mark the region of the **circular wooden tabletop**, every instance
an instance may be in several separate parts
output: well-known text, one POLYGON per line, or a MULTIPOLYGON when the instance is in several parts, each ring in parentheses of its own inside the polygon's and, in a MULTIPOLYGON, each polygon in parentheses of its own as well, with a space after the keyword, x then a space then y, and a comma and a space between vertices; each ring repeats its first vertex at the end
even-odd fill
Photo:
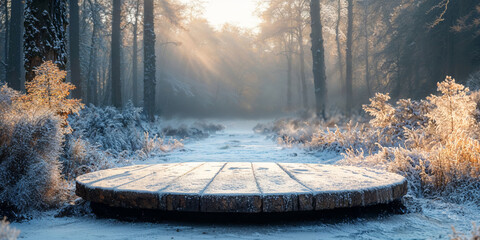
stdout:
POLYGON ((356 167, 315 164, 256 162, 187 162, 183 163, 144 165, 136 165, 120 168, 104 170, 79 176, 76 180, 76 194, 89 201, 101 203, 114 207, 153 209, 168 211, 197 212, 231 212, 246 213, 307 211, 364 206, 386 203, 399 199, 407 193, 407 180, 399 175, 383 171, 356 167))

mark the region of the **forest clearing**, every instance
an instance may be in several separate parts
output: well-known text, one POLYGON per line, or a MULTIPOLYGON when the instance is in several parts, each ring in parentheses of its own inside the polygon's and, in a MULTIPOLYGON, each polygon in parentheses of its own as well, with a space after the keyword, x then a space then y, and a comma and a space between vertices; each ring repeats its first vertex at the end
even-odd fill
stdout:
POLYGON ((0 5, 0 184, 0 240, 31 239, 451 239, 479 239, 480 230, 480 3, 468 0, 244 0, 25 0, 1 0, 0 5))

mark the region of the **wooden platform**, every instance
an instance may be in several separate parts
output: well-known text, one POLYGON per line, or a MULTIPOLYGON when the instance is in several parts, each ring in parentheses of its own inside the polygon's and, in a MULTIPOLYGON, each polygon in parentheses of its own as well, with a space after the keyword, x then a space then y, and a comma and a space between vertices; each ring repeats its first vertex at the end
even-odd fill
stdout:
POLYGON ((156 209, 167 211, 196 212, 228 212, 249 213, 306 211, 365 206, 391 202, 404 196, 407 191, 407 180, 399 175, 371 169, 315 164, 229 162, 189 162, 171 164, 139 165, 99 171, 77 177, 76 190, 77 195, 89 201, 106 204, 113 207, 156 209))

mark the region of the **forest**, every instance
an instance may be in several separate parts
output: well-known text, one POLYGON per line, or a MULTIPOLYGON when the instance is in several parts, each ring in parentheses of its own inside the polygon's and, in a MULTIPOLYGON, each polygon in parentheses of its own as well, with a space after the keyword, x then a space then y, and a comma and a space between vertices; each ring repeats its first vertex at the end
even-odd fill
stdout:
POLYGON ((232 239, 316 238, 335 239, 478 239, 480 233, 480 180, 480 2, 471 0, 125 0, 0 0, 0 217, 6 216, 0 225, 0 239, 93 239, 103 237, 92 233, 97 228, 105 229, 105 239, 119 239, 115 231, 129 239, 169 238, 192 239, 199 234, 207 238, 232 239), (79 190, 79 177, 137 165, 182 164, 192 162, 253 162, 276 163, 293 179, 305 185, 280 164, 319 164, 387 172, 401 176, 408 182, 406 194, 394 201, 401 204, 401 210, 373 216, 368 208, 356 210, 367 215, 345 219, 335 212, 335 223, 321 219, 297 222, 289 219, 272 226, 256 225, 247 220, 237 225, 211 223, 167 222, 146 223, 134 220, 134 227, 120 219, 104 219, 98 216, 93 201, 79 190), (235 20, 217 20, 222 18, 239 17, 235 20))

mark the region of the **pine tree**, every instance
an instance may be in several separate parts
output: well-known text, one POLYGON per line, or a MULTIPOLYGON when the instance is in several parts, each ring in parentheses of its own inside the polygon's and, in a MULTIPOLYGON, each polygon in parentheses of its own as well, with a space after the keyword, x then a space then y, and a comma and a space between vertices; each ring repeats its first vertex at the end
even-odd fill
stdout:
POLYGON ((313 70, 315 90, 316 104, 316 113, 317 117, 321 117, 326 120, 325 106, 326 108, 326 96, 327 92, 326 85, 326 81, 325 64, 323 40, 322 28, 320 12, 320 0, 311 0, 310 6, 311 26, 312 29, 311 34, 312 45, 311 49, 313 58, 313 70))
POLYGON ((78 113, 83 106, 78 99, 68 99, 71 90, 75 89, 75 86, 64 81, 66 75, 66 71, 60 70, 58 66, 51 61, 47 61, 34 70, 35 77, 32 81, 27 82, 25 86, 27 93, 26 95, 22 95, 19 99, 25 109, 43 108, 47 108, 57 113, 65 122, 69 114, 78 113))

